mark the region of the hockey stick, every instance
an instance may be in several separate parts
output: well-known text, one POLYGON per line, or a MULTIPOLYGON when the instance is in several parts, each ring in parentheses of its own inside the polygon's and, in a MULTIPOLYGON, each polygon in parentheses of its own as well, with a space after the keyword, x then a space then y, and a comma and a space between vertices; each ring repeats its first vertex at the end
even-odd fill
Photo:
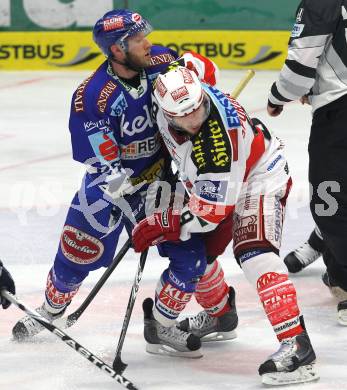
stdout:
POLYGON ((240 81, 231 93, 230 96, 235 99, 236 99, 247 85, 249 81, 253 78, 255 74, 254 70, 248 70, 246 74, 240 81))
POLYGON ((115 372, 122 374, 128 365, 122 361, 121 356, 122 349, 130 320, 133 309, 139 288, 139 286, 147 257, 148 249, 141 253, 140 259, 134 281, 131 291, 126 312, 123 323, 121 334, 118 343, 115 357, 112 365, 115 372))
POLYGON ((133 383, 117 372, 108 365, 102 360, 85 348, 75 340, 69 336, 59 328, 54 325, 42 316, 35 311, 29 308, 14 295, 4 289, 0 293, 5 298, 38 322, 48 330, 62 340, 66 344, 76 351, 93 364, 108 375, 113 378, 120 384, 126 388, 132 390, 140 390, 133 383))
POLYGON ((75 324, 80 317, 87 308, 94 298, 113 272, 128 251, 132 244, 131 237, 125 243, 113 260, 111 264, 105 271, 99 280, 90 292, 84 301, 79 308, 65 318, 61 318, 54 321, 54 324, 65 329, 70 327, 75 324))

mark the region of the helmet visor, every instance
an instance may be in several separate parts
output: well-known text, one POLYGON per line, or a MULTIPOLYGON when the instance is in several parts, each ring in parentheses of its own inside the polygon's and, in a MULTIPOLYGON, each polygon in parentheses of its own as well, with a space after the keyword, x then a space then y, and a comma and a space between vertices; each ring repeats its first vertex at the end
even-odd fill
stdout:
POLYGON ((149 33, 153 31, 153 28, 147 20, 142 18, 141 20, 133 25, 116 43, 119 44, 123 43, 125 40, 139 33, 144 33, 145 36, 149 34, 149 33))
POLYGON ((173 128, 178 131, 183 131, 193 135, 197 133, 210 114, 210 100, 208 96, 204 93, 203 100, 199 107, 190 113, 184 116, 171 116, 164 112, 164 114, 169 124, 173 128))

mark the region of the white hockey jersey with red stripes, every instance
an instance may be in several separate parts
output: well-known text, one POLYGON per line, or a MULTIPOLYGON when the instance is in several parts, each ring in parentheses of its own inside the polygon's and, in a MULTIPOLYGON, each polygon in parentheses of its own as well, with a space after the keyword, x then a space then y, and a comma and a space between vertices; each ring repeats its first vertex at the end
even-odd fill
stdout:
POLYGON ((261 191, 270 192, 284 183, 274 182, 273 170, 279 170, 288 169, 285 158, 281 155, 282 143, 275 137, 270 135, 268 131, 264 132, 261 125, 255 126, 251 123, 244 110, 238 102, 214 87, 202 84, 204 90, 210 98, 211 104, 210 114, 198 133, 191 137, 183 135, 169 127, 162 111, 153 97, 154 104, 153 108, 161 135, 183 180, 190 195, 190 202, 181 210, 182 219, 181 240, 187 240, 191 233, 212 231, 225 217, 232 213, 239 197, 250 182, 253 186, 258 179, 262 187, 261 191))

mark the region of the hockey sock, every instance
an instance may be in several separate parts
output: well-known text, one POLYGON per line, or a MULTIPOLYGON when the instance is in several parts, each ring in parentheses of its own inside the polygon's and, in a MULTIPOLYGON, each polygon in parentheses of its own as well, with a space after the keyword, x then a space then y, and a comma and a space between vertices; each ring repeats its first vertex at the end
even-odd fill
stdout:
POLYGON ((63 288, 58 289, 57 283, 56 279, 53 274, 54 270, 51 270, 48 275, 47 280, 45 296, 44 308, 50 313, 54 315, 59 313, 66 308, 76 294, 80 286, 81 285, 75 285, 70 288, 62 289, 63 288))
POLYGON ((293 337, 303 332, 299 317, 300 313, 297 303, 296 291, 292 282, 288 279, 288 275, 274 272, 267 272, 257 279, 257 288, 259 296, 269 320, 272 325, 279 342, 284 339, 293 337))
POLYGON ((184 309, 186 305, 190 300, 193 294, 193 291, 183 291, 183 285, 187 285, 182 282, 181 285, 174 283, 172 279, 168 277, 168 270, 165 270, 157 284, 155 300, 155 305, 153 309, 153 314, 154 318, 164 326, 170 327, 174 324, 176 319, 179 315, 184 309))
POLYGON ((224 279, 224 272, 217 260, 212 263, 207 265, 205 273, 198 283, 196 288, 195 297, 197 301, 210 316, 217 317, 222 316, 226 312, 230 310, 230 306, 228 300, 228 296, 229 288, 224 279))

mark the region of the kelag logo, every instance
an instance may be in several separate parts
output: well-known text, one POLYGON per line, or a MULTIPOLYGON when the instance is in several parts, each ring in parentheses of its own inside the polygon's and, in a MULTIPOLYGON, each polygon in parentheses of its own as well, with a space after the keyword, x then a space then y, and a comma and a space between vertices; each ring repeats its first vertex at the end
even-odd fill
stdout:
POLYGON ((47 64, 58 67, 69 67, 79 65, 88 62, 101 55, 101 52, 93 52, 91 47, 80 47, 76 54, 71 60, 64 62, 57 62, 53 60, 62 60, 66 55, 66 46, 63 44, 45 44, 41 45, 25 44, 22 45, 18 44, 5 44, 0 46, 0 61, 10 59, 31 61, 36 59, 47 60, 47 64))

